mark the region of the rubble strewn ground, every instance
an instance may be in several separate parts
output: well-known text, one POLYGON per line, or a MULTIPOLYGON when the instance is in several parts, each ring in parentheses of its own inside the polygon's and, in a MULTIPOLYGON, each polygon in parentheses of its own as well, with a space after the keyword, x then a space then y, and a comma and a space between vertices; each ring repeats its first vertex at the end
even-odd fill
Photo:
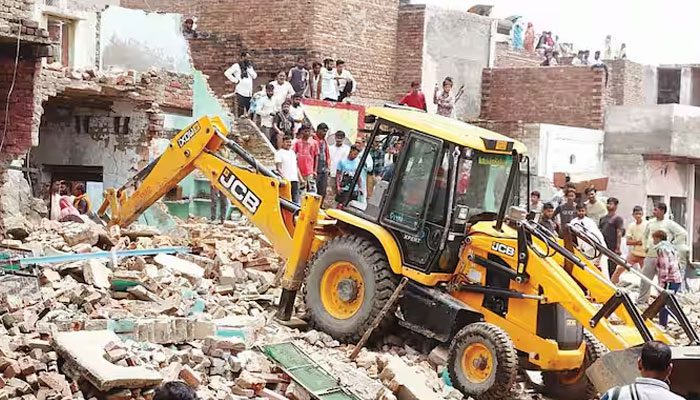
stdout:
MULTIPOLYGON (((285 398, 309 399, 309 393, 283 373, 258 350, 260 345, 292 341, 363 399, 463 398, 459 392, 445 384, 439 375, 445 359, 420 352, 396 335, 389 336, 377 352, 363 349, 354 363, 347 358, 355 346, 340 343, 323 332, 282 326, 272 318, 281 290, 276 284, 282 263, 260 231, 242 221, 214 225, 202 220, 191 220, 180 224, 189 237, 163 236, 149 228, 137 227, 109 232, 95 224, 44 220, 19 239, 5 239, 2 244, 15 250, 26 249, 37 255, 92 252, 111 248, 115 250, 138 249, 185 245, 199 250, 199 254, 162 255, 111 260, 86 260, 38 266, 38 278, 10 276, 2 277, 0 343, 0 399, 106 398, 110 399, 149 398, 157 382, 180 379, 195 387, 201 399, 285 398)), ((302 300, 297 299, 296 315, 304 314, 302 300)))
MULTIPOLYGON (((283 263, 257 228, 242 221, 228 221, 222 225, 194 219, 178 224, 187 235, 175 237, 161 235, 148 226, 109 231, 93 223, 60 222, 44 220, 15 239, 4 239, 1 251, 20 252, 24 249, 38 255, 50 255, 93 252, 105 250, 149 249, 170 246, 186 246, 199 251, 195 254, 161 255, 107 260, 86 260, 39 266, 35 271, 38 278, 8 275, 1 278, 0 306, 0 399, 40 400, 65 398, 148 399, 160 381, 183 380, 196 389, 201 399, 288 398, 311 399, 309 392, 294 382, 261 352, 259 346, 292 341, 362 399, 460 399, 464 396, 441 379, 448 350, 401 331, 387 336, 369 350, 363 348, 353 362, 348 358, 355 345, 342 344, 323 332, 308 329, 301 320, 294 327, 281 325, 272 318, 281 292, 277 284, 283 263)), ((680 300, 694 325, 700 323, 700 315, 693 310, 699 296, 681 295, 680 300)), ((518 398, 542 398, 522 387, 518 398)), ((672 323, 668 332, 681 340, 684 334, 672 323)), ((295 315, 304 315, 303 302, 298 298, 295 315)), ((622 278, 632 287, 637 283, 629 273, 622 278)))

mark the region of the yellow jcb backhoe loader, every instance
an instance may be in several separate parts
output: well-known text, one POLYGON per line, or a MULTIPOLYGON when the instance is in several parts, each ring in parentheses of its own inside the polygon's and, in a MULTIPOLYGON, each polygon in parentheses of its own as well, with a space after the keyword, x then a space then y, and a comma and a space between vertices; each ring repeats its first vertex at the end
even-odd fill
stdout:
POLYGON ((396 322, 431 339, 450 345, 448 367, 453 384, 465 394, 482 399, 506 399, 520 369, 541 371, 551 397, 575 400, 590 399, 613 384, 629 381, 636 373, 635 363, 620 366, 616 361, 630 359, 639 345, 652 339, 674 344, 651 320, 665 303, 688 335, 691 346, 674 347, 677 365, 690 362, 691 368, 676 368, 671 388, 691 399, 700 394, 700 382, 692 380, 692 364, 698 354, 698 336, 672 295, 665 293, 643 314, 634 306, 628 294, 611 285, 575 245, 576 240, 589 240, 587 233, 575 230, 565 241, 554 237, 539 225, 524 218, 525 213, 513 205, 526 148, 515 140, 456 120, 395 107, 367 109, 375 127, 367 142, 368 148, 398 150, 368 197, 366 172, 371 169, 370 151, 361 153, 359 167, 346 185, 360 194, 355 200, 346 200, 340 209, 321 210, 319 195, 305 195, 301 205, 291 202, 290 185, 235 143, 219 118, 203 118, 177 134, 164 153, 120 190, 108 190, 99 214, 109 213, 110 223, 126 226, 188 174, 198 169, 268 237, 277 252, 287 260, 278 318, 289 319, 296 294, 303 287, 311 325, 342 341, 356 341, 363 335, 393 293, 401 276, 409 279, 396 308, 384 318, 375 334, 396 322), (248 165, 240 166, 215 154, 224 145, 248 165), (609 351, 591 374, 598 388, 589 380, 585 370, 609 351))

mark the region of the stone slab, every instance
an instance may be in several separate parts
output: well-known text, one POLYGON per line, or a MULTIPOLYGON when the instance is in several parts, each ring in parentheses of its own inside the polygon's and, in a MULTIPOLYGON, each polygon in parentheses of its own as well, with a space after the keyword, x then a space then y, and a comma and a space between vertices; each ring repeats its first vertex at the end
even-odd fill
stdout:
POLYGON ((116 334, 110 331, 78 331, 76 332, 62 332, 55 335, 53 340, 56 349, 63 357, 77 365, 81 374, 99 390, 105 391, 117 388, 140 388, 158 385, 163 379, 159 372, 142 367, 124 367, 112 364, 103 357, 105 345, 111 342, 121 342, 116 334))

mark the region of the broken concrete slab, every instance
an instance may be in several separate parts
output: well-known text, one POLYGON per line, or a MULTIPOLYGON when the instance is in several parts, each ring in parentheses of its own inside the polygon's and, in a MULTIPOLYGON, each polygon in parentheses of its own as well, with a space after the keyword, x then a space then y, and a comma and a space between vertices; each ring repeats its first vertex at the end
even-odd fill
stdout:
POLYGON ((233 262, 233 263, 222 265, 219 269, 219 283, 222 285, 233 285, 244 282, 248 279, 248 275, 246 271, 245 271, 241 262, 233 262))
POLYGON ((446 365, 449 354, 449 349, 444 346, 437 346, 429 353, 428 360, 434 365, 438 366, 442 366, 446 365))
POLYGON ((99 237, 99 233, 94 224, 86 223, 78 223, 72 222, 70 223, 65 223, 61 225, 60 233, 68 246, 74 246, 81 243, 86 243, 92 246, 98 243, 99 237))
POLYGON ((90 284, 98 288, 105 289, 109 288, 111 284, 110 279, 112 273, 110 269, 106 267, 104 263, 98 260, 92 259, 86 261, 82 264, 83 270, 83 276, 87 284, 90 284))
POLYGON ((292 382, 287 388, 285 392, 285 396, 289 399, 294 400, 309 400, 312 398, 310 393, 305 389, 295 382, 292 382))
POLYGON ((145 286, 138 285, 127 289, 127 292, 133 295, 137 300, 153 302, 161 302, 162 299, 144 287, 145 286))
POLYGON ((72 362, 78 367, 80 374, 99 390, 104 391, 116 388, 140 388, 154 386, 162 382, 162 376, 156 371, 141 367, 124 367, 112 364, 103 357, 105 347, 108 343, 120 341, 116 334, 110 331, 79 331, 77 332, 65 332, 57 333, 53 339, 54 345, 58 353, 68 361, 72 362))
POLYGON ((424 377, 404 362, 401 358, 394 356, 390 356, 379 377, 386 387, 393 391, 396 396, 399 400, 439 400, 442 398, 430 388, 426 384, 424 377))
POLYGON ((160 254, 154 257, 155 262, 164 267, 176 271, 189 278, 199 280, 204 277, 204 269, 190 261, 184 260, 175 256, 164 254, 160 254))

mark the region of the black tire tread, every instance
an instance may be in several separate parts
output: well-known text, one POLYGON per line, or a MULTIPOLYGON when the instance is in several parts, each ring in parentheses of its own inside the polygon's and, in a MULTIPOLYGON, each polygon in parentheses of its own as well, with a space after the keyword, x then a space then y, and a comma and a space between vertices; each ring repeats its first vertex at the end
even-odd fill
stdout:
POLYGON ((473 323, 462 329, 455 337, 450 347, 448 362, 448 370, 450 378, 455 388, 459 390, 468 397, 470 395, 474 396, 474 394, 469 392, 469 388, 463 387, 458 379, 454 366, 461 356, 456 350, 463 340, 467 338, 476 336, 492 342, 496 350, 496 359, 498 363, 494 385, 483 393, 476 395, 475 398, 479 400, 498 400, 512 398, 511 394, 517 379, 519 368, 518 356, 511 339, 505 331, 497 326, 489 323, 473 323))
MULTIPOLYGON (((369 318, 359 324, 350 331, 338 337, 333 337, 341 342, 356 343, 369 328, 373 321, 387 302, 397 287, 396 278, 391 270, 386 256, 383 250, 366 238, 350 234, 336 237, 328 241, 318 250, 307 264, 309 271, 313 268, 318 258, 334 246, 348 246, 358 252, 365 260, 367 264, 372 266, 374 273, 376 289, 369 318)), ((373 332, 373 337, 381 336, 388 329, 393 326, 395 319, 394 313, 396 306, 395 304, 373 332)), ((313 308, 306 306, 310 327, 318 328, 314 316, 313 308)), ((304 291, 306 295, 308 288, 305 284, 304 291)))
MULTIPOLYGON (((564 385, 560 383, 556 373, 543 372, 542 377, 547 395, 562 400, 588 400, 597 399, 598 393, 593 384, 590 382, 585 374, 582 380, 570 385, 564 385)), ((586 345, 586 353, 584 361, 584 368, 588 368, 591 364, 608 352, 607 348, 601 343, 596 338, 593 334, 588 331, 584 330, 583 334, 586 345)))

